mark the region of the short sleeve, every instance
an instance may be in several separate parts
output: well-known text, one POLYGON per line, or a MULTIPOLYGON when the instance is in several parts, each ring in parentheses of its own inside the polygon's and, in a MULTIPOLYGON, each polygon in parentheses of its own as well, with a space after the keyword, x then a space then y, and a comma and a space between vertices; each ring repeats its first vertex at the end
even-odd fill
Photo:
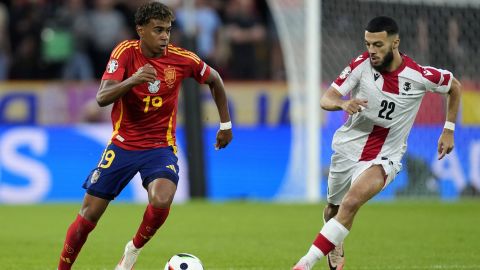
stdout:
POLYGON ((447 93, 450 89, 453 78, 453 74, 449 71, 428 66, 424 66, 426 67, 422 67, 422 75, 426 89, 433 92, 442 93, 447 93))
POLYGON ((332 84, 331 86, 340 92, 344 96, 354 89, 354 88, 359 82, 361 77, 363 66, 369 58, 368 57, 368 52, 366 52, 351 61, 349 65, 345 68, 332 84))
POLYGON ((127 64, 130 60, 131 56, 129 48, 136 46, 136 42, 132 41, 133 42, 125 41, 115 47, 111 54, 102 78, 102 80, 110 80, 123 81, 127 64))
POLYGON ((202 60, 192 53, 195 57, 193 58, 191 62, 190 67, 192 71, 191 75, 198 83, 202 84, 206 81, 210 74, 211 70, 210 66, 209 66, 202 60))

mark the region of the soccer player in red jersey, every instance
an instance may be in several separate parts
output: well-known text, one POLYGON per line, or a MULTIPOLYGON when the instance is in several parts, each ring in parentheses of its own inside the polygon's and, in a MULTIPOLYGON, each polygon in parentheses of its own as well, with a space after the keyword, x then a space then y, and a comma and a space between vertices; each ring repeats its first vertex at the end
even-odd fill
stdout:
POLYGON ((138 230, 131 241, 127 243, 124 254, 117 266, 117 270, 132 269, 142 248, 166 220, 177 186, 179 169, 177 164, 175 134, 179 90, 182 79, 192 77, 201 84, 208 84, 218 109, 221 123, 216 139, 215 148, 220 149, 225 147, 233 140, 232 128, 223 81, 217 72, 191 52, 169 44, 170 32, 174 15, 168 7, 158 2, 150 2, 139 7, 135 15, 136 28, 140 40, 128 40, 120 43, 112 52, 96 96, 99 106, 105 106, 113 103, 112 116, 113 133, 97 167, 90 173, 83 186, 86 192, 80 211, 76 219, 68 229, 58 266, 59 270, 70 270, 89 234, 94 228, 109 204, 122 190, 137 172, 141 173, 143 187, 147 190, 149 202, 138 230))
POLYGON ((360 208, 389 184, 401 169, 401 159, 407 148, 406 142, 422 100, 428 90, 448 97, 446 121, 443 131, 438 141, 437 151, 439 160, 451 152, 454 146, 454 131, 461 93, 461 84, 449 71, 432 67, 419 65, 406 55, 399 51, 400 38, 398 25, 391 17, 379 16, 370 21, 365 30, 364 40, 367 51, 353 59, 322 97, 320 102, 323 109, 331 111, 342 110, 350 115, 345 124, 336 131, 332 141, 333 154, 331 160, 328 181, 327 205, 324 211, 325 224, 315 238, 307 253, 299 260, 292 270, 311 270, 316 262, 326 256, 330 270, 342 270, 345 262, 343 250, 343 242, 351 230, 355 216, 360 208), (343 99, 348 93, 351 98, 343 99))

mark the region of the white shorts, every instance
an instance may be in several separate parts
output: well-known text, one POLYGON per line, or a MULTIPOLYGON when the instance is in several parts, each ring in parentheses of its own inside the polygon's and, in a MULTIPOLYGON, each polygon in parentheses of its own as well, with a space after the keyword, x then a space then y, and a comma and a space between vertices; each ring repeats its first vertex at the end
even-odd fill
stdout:
POLYGON ((327 202, 336 205, 340 205, 340 204, 351 185, 358 177, 362 173, 373 165, 382 165, 383 168, 387 177, 383 189, 389 184, 400 171, 402 166, 400 162, 393 161, 386 158, 379 158, 369 161, 355 161, 348 159, 342 155, 336 152, 332 155, 328 181, 328 189, 327 202))

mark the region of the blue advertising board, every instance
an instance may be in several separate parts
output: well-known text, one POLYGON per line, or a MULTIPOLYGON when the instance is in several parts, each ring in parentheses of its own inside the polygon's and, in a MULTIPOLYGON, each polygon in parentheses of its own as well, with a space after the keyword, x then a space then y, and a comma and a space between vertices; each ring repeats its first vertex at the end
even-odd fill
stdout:
MULTIPOLYGON (((72 126, 0 126, 0 203, 24 203, 79 201, 83 198, 84 190, 80 187, 87 175, 96 165, 111 133, 111 127, 107 125, 78 125, 72 126)), ((226 149, 219 151, 213 149, 217 127, 206 127, 205 132, 205 162, 206 166, 208 198, 214 200, 244 199, 275 200, 284 181, 291 150, 291 133, 290 126, 281 126, 235 127, 235 139, 226 149)), ((445 199, 456 199, 469 188, 480 189, 480 128, 458 128, 455 132, 456 147, 453 152, 441 161, 437 161, 437 141, 441 131, 440 126, 414 126, 408 141, 409 146, 403 162, 403 170, 397 177, 377 198, 382 199, 391 199, 401 196, 435 196, 445 199)), ((187 161, 185 157, 183 128, 179 127, 177 134, 177 141, 179 145, 180 182, 176 200, 184 200, 188 198, 187 161)), ((321 159, 322 175, 321 193, 324 198, 326 191, 326 179, 331 154, 330 143, 335 128, 327 125, 322 131, 321 159)), ((135 179, 117 199, 137 202, 146 200, 145 192, 141 187, 139 179, 135 179)))

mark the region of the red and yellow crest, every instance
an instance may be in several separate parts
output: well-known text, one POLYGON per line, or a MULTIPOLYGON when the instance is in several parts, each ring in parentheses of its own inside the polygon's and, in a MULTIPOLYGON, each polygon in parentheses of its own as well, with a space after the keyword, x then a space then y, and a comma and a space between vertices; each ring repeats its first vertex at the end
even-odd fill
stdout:
POLYGON ((164 69, 164 79, 168 87, 172 87, 174 84, 176 80, 176 72, 175 68, 171 67, 164 69))

